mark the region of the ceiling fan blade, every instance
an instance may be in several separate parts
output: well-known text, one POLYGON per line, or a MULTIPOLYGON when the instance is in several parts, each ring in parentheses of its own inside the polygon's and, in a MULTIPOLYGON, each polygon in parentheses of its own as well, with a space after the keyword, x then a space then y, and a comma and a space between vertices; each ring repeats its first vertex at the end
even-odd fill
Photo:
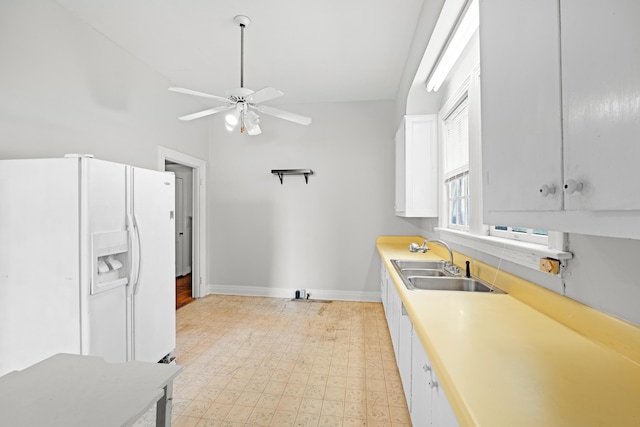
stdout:
POLYGON ((293 113, 269 106, 262 105, 253 107, 260 112, 300 124, 305 125, 310 125, 313 120, 309 117, 293 113))
POLYGON ((169 90, 175 92, 180 93, 197 96, 207 98, 213 99, 225 102, 229 102, 228 98, 209 94, 188 89, 177 87, 170 87, 169 90))
POLYGON ((216 107, 191 114, 184 116, 178 118, 184 121, 188 121, 203 117, 225 111, 233 108, 233 106, 223 106, 219 107, 216 107))
POLYGON ((271 100, 280 97, 285 94, 281 91, 272 87, 265 87, 245 97, 246 101, 252 104, 256 104, 271 100))

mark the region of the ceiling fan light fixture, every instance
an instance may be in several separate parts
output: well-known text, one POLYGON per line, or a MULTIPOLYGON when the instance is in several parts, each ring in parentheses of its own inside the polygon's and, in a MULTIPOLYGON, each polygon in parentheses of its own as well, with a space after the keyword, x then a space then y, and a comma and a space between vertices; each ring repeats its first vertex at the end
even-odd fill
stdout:
POLYGON ((255 124, 256 125, 249 126, 248 125, 246 129, 248 135, 253 136, 261 134, 261 129, 259 125, 255 124))
POLYGON ((248 110, 244 117, 245 126, 248 134, 251 135, 257 135, 261 133, 260 125, 259 127, 260 118, 254 111, 248 110))
POLYGON ((239 121, 240 116, 240 112, 236 109, 232 109, 225 117, 225 124, 228 130, 230 126, 232 131, 237 125, 239 121))
POLYGON ((255 112, 250 110, 246 112, 245 119, 246 123, 250 125, 253 124, 258 124, 260 120, 260 118, 255 112))

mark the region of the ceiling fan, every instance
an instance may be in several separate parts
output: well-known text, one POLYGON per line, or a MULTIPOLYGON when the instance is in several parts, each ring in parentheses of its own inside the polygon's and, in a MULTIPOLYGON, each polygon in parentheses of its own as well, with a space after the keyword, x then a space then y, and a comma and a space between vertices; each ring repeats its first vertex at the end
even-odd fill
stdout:
POLYGON ((247 16, 239 15, 234 17, 234 22, 240 26, 241 32, 241 48, 240 87, 227 90, 224 97, 178 87, 172 87, 168 89, 175 92, 222 101, 225 105, 208 109, 178 118, 187 121, 226 111, 229 111, 225 118, 225 125, 228 131, 234 130, 239 123, 241 133, 246 132, 250 135, 257 135, 262 132, 259 125, 260 117, 256 112, 262 113, 304 125, 310 125, 312 118, 264 105, 258 105, 264 102, 283 96, 283 92, 272 87, 266 87, 257 91, 253 91, 244 87, 243 73, 244 69, 244 28, 252 22, 247 16))

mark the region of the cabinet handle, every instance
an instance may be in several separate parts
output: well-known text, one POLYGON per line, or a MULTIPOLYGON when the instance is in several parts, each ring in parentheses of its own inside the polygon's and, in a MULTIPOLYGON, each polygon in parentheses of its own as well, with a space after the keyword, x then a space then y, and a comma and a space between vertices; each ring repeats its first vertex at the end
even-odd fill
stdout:
POLYGON ((431 382, 431 388, 433 389, 437 389, 438 387, 438 382, 433 380, 431 382))
POLYGON ((423 370, 426 372, 430 372, 431 371, 431 367, 426 364, 423 366, 423 370))
POLYGON ((540 189, 539 191, 541 195, 541 196, 546 197, 549 195, 551 195, 555 194, 556 190, 556 187, 552 185, 550 186, 546 184, 544 184, 540 189))
POLYGON ((573 194, 575 192, 581 192, 583 189, 583 183, 572 179, 570 179, 565 183, 564 187, 565 191, 569 194, 573 194))

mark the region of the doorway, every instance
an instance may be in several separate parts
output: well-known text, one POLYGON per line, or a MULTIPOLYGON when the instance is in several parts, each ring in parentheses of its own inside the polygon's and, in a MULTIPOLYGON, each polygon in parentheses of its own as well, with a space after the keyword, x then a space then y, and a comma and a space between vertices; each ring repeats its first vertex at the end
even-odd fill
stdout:
POLYGON ((175 250, 176 276, 176 309, 183 305, 207 294, 203 285, 206 281, 206 244, 205 187, 205 161, 163 147, 159 147, 158 165, 160 170, 173 172, 176 180, 176 222, 175 250))
POLYGON ((193 168, 169 160, 165 160, 165 171, 173 172, 175 176, 175 263, 176 285, 176 309, 181 307, 193 301, 192 271, 193 213, 193 168))

